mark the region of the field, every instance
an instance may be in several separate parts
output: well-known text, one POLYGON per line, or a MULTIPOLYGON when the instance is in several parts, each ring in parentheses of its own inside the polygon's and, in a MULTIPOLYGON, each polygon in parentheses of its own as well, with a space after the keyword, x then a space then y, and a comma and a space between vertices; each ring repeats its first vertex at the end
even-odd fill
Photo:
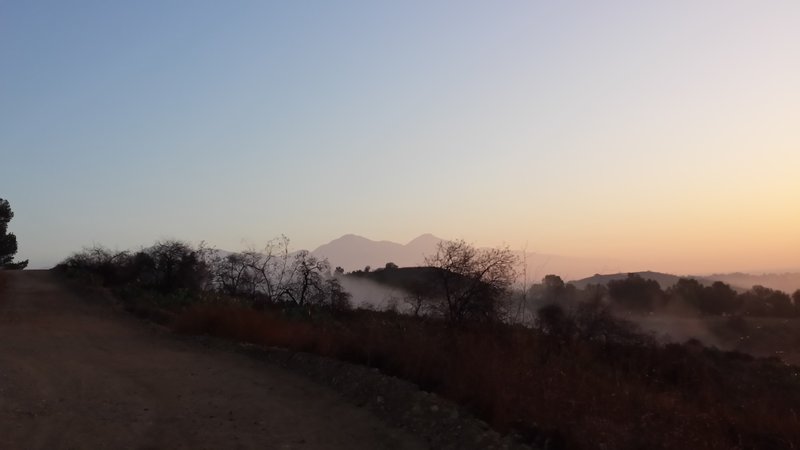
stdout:
POLYGON ((788 367, 776 359, 756 359, 745 354, 708 349, 697 343, 662 345, 646 342, 623 344, 560 340, 531 329, 501 326, 490 329, 451 329, 441 324, 388 313, 357 311, 335 317, 327 316, 310 320, 277 310, 258 311, 231 305, 203 305, 193 307, 180 314, 172 327, 179 333, 203 334, 324 355, 367 365, 416 383, 421 387, 459 402, 499 430, 516 432, 532 443, 548 443, 554 448, 676 449, 681 448, 796 448, 800 443, 800 424, 796 412, 800 406, 800 381, 797 367, 788 367))

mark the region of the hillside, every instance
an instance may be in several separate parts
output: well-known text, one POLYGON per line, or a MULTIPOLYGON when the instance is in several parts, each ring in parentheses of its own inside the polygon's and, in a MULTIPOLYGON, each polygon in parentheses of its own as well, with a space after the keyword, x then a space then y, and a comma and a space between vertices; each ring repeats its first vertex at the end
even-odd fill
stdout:
POLYGON ((711 275, 706 278, 716 281, 722 281, 736 287, 749 288, 755 285, 760 285, 790 293, 800 289, 800 273, 788 273, 776 273, 754 274, 740 273, 718 274, 711 275))
MULTIPOLYGON (((691 275, 681 276, 665 273, 648 271, 634 272, 643 278, 657 281, 664 290, 673 285, 681 278, 693 278, 705 285, 709 285, 716 281, 721 281, 740 291, 746 291, 756 284, 788 293, 792 293, 800 288, 800 273, 768 274, 747 274, 743 273, 717 274, 706 276, 695 276, 691 275)), ((571 281, 570 283, 582 289, 591 284, 599 284, 604 285, 613 280, 625 279, 628 275, 627 273, 599 274, 589 277, 571 281)))
MULTIPOLYGON (((588 285, 592 284, 601 285, 606 285, 611 281, 624 279, 628 277, 629 273, 602 274, 597 274, 593 276, 568 282, 583 290, 588 285)), ((644 271, 640 272, 632 272, 646 279, 654 280, 658 282, 662 289, 666 289, 675 284, 681 277, 675 275, 664 273, 649 271, 644 271)))

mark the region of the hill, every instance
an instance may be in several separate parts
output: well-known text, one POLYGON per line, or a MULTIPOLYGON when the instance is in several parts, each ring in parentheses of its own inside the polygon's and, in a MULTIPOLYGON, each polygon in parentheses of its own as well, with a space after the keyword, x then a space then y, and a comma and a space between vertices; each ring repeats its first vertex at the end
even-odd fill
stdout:
POLYGON ((722 281, 736 287, 749 288, 755 285, 760 285, 785 292, 792 293, 800 288, 800 273, 772 273, 756 274, 740 273, 718 274, 711 275, 706 278, 716 281, 722 281))
MULTIPOLYGON (((611 281, 624 279, 628 277, 629 273, 604 274, 596 274, 593 276, 568 282, 583 290, 588 285, 592 284, 605 285, 611 281)), ((658 282, 662 289, 666 289, 676 283, 682 277, 665 273, 649 271, 642 271, 640 272, 632 272, 646 279, 654 280, 658 282)), ((698 278, 698 281, 706 281, 698 278)))
MULTIPOLYGON (((693 278, 705 285, 709 285, 716 281, 721 281, 740 291, 748 290, 756 284, 788 293, 792 293, 800 288, 800 273, 768 274, 748 274, 744 273, 716 274, 708 276, 695 276, 691 275, 681 276, 665 273, 648 271, 634 272, 643 278, 657 281, 664 290, 673 285, 681 278, 693 278)), ((629 275, 627 273, 599 274, 589 277, 572 281, 570 283, 582 289, 591 284, 599 284, 604 285, 613 280, 624 279, 629 275)))

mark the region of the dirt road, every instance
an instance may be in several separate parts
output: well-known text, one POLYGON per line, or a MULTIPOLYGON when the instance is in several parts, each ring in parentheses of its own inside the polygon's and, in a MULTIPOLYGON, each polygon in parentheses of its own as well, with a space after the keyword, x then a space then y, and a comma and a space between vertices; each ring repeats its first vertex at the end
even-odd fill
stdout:
POLYGON ((334 392, 262 361, 178 340, 114 309, 107 301, 74 291, 53 274, 45 271, 4 272, 5 287, 0 287, 0 449, 333 449, 407 449, 424 448, 423 444, 400 430, 389 428, 364 410, 346 403, 334 392))

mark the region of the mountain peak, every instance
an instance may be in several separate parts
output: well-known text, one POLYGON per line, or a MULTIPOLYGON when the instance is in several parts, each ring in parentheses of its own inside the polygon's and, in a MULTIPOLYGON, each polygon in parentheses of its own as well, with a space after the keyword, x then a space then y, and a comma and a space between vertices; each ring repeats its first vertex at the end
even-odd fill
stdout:
POLYGON ((353 234, 346 234, 341 237, 319 247, 311 253, 317 256, 328 258, 332 265, 342 266, 346 270, 360 269, 368 265, 375 267, 383 267, 387 262, 392 262, 402 267, 417 266, 423 263, 425 255, 435 252, 436 245, 442 240, 430 234, 423 234, 405 245, 388 241, 376 241, 353 234))
POLYGON ((359 242, 368 241, 373 242, 373 241, 365 237, 358 235, 350 233, 349 233, 331 241, 331 243, 339 241, 361 241, 359 242))
POLYGON ((430 233, 425 233, 415 238, 406 244, 407 247, 428 247, 438 245, 439 242, 443 241, 443 239, 437 237, 430 233))

